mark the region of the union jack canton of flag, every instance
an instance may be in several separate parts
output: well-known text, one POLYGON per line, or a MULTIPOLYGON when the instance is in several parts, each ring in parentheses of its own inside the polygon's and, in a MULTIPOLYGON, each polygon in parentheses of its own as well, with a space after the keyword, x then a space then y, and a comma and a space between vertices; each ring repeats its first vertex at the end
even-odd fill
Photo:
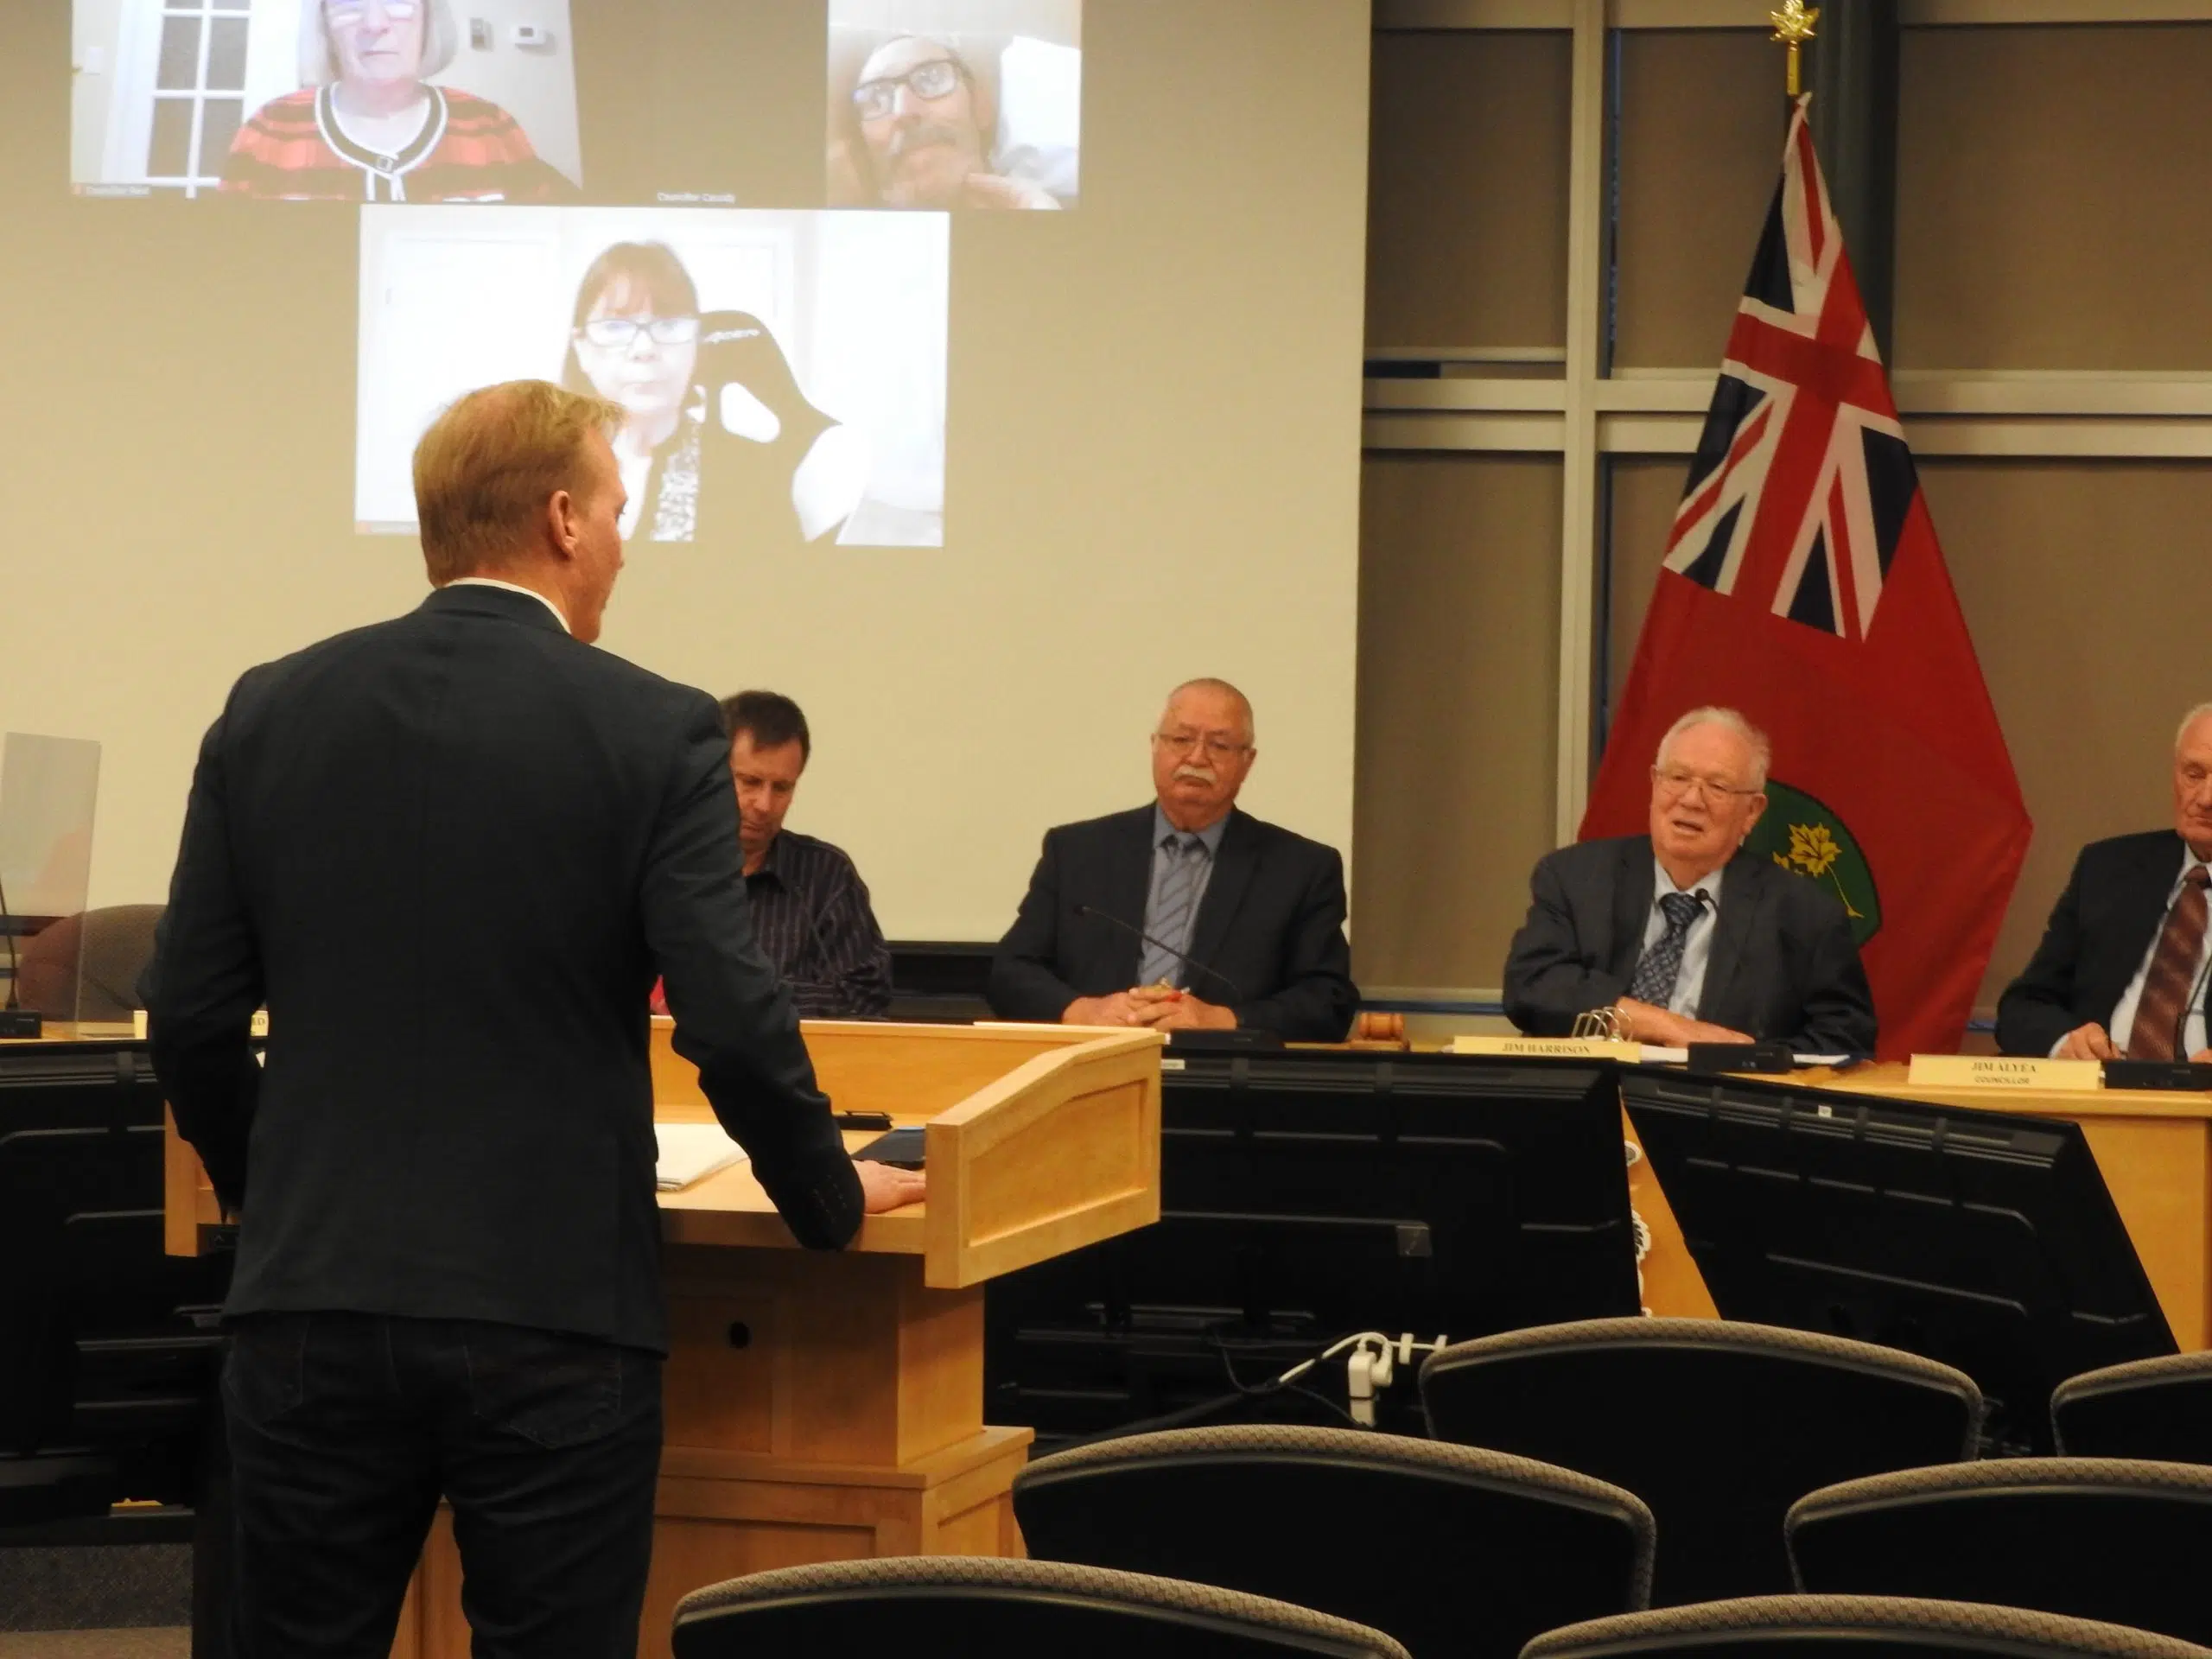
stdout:
POLYGON ((1863 640, 1871 626, 1919 483, 1820 169, 1802 101, 1793 116, 1779 181, 1669 539, 1664 566, 1703 586, 1846 639, 1863 640))

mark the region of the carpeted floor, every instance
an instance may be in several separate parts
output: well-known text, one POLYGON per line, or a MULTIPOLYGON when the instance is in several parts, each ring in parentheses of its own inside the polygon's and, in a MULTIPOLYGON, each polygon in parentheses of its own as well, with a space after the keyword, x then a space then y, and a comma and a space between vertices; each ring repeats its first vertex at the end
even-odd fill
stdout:
POLYGON ((191 1643, 188 1628, 155 1628, 0 1633, 0 1659, 189 1659, 191 1643))

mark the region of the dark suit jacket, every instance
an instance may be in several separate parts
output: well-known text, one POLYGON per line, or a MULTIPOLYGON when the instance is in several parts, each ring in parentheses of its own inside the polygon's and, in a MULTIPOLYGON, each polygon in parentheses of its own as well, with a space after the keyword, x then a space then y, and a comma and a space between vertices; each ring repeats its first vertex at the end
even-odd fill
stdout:
MULTIPOLYGON (((2087 1022, 2107 1023, 2163 925, 2170 893, 2182 868, 2185 844, 2174 830, 2163 830, 2108 838, 2085 846, 2048 921, 2041 943, 2025 969, 2005 991, 1999 1004, 1997 1037, 2001 1052, 2044 1056, 2068 1033, 2087 1022)), ((2127 1033, 2113 1033, 2115 1042, 2126 1042, 2127 1033)))
MULTIPOLYGON (((1344 927, 1347 909, 1341 858, 1334 849, 1232 809, 1194 925, 1188 953, 1195 965, 1183 982, 1204 1001, 1233 1005, 1240 1026, 1273 1031, 1291 1040, 1338 1041, 1346 1036, 1357 1002, 1344 927)), ((1141 928, 1149 891, 1154 807, 1143 808, 1051 830, 1015 921, 996 949, 988 985, 989 1003, 1001 1018, 1057 1021, 1072 1000, 1127 989, 1135 982, 1143 947, 1131 932, 1100 918, 1076 914, 1085 905, 1141 928)))
MULTIPOLYGON (((1787 1039, 1798 1052, 1872 1054, 1878 1025, 1869 988, 1842 904, 1813 882, 1740 852, 1726 867, 1697 1017, 1758 1038, 1787 1039)), ((1582 842, 1549 854, 1535 867, 1529 915, 1512 942, 1504 972, 1505 1012, 1521 1030, 1541 1035, 1567 1035, 1577 1014, 1612 1003, 1625 993, 1642 949, 1656 880, 1650 838, 1639 836, 1582 842)))
POLYGON ((243 676, 201 746, 170 897, 146 984, 154 1065, 181 1130, 242 1220, 229 1312, 333 1310, 499 1321, 664 1349, 646 1002, 656 971, 664 974, 681 1051, 802 1243, 836 1248, 858 1227, 861 1194, 778 979, 752 941, 725 740, 711 699, 571 639, 536 598, 475 586, 442 589, 410 616, 341 635, 243 676), (248 1020, 265 997, 271 1024, 265 1071, 249 1058, 248 1020))

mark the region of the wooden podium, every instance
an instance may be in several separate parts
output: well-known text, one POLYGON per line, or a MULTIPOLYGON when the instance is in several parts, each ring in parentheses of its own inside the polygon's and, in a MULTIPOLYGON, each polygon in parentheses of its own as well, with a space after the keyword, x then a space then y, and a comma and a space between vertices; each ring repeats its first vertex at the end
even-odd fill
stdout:
MULTIPOLYGON (((837 1254, 800 1251, 745 1165, 661 1197, 672 1344, 664 1375, 665 1441, 639 1654, 667 1656, 673 1604, 698 1586, 773 1567, 878 1554, 1020 1553, 1008 1496, 1032 1432, 982 1423, 983 1281, 1158 1219, 1160 1129, 1158 1033, 808 1021, 802 1028, 823 1086, 841 1111, 887 1111, 899 1126, 925 1124, 929 1201, 867 1220, 852 1246, 837 1254)), ((442 1515, 404 1611, 394 1659, 466 1659, 458 1556, 442 1515)), ((189 1254, 216 1211, 197 1160, 171 1130, 168 1201, 170 1250, 189 1254)), ((694 1069, 674 1054, 667 1020, 654 1021, 653 1064, 658 1121, 712 1121, 694 1069)))

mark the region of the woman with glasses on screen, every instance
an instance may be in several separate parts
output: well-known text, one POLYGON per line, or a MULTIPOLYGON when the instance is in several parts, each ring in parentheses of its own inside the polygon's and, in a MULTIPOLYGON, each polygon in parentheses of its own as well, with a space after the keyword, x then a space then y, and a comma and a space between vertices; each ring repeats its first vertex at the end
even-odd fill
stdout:
POLYGON ((515 118, 490 100, 428 81, 451 64, 461 36, 448 0, 302 0, 301 91, 270 100, 238 130, 225 166, 223 192, 270 199, 387 201, 551 201, 572 194, 565 179, 539 158, 515 118))
POLYGON ((587 270, 577 291, 562 383, 571 390, 594 391, 621 405, 628 417, 613 442, 628 499, 620 527, 625 537, 658 541, 717 540, 741 549, 832 539, 863 493, 869 466, 863 440, 807 400, 772 334, 758 317, 737 310, 702 314, 696 283, 675 252, 661 242, 625 242, 608 246, 587 270))

